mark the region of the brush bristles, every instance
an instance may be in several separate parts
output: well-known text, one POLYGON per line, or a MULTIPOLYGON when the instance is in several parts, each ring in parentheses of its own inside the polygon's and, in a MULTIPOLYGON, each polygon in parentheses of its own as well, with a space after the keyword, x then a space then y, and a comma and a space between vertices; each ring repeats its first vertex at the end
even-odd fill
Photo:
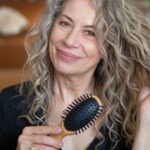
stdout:
POLYGON ((62 116, 61 116, 64 121, 64 125, 66 129, 66 130, 73 131, 77 134, 83 132, 93 125, 95 121, 99 118, 103 109, 103 106, 100 106, 100 105, 96 99, 98 98, 93 97, 92 94, 86 94, 82 96, 81 96, 73 101, 62 113, 62 116))
POLYGON ((79 134, 83 132, 92 126, 99 117, 100 117, 101 113, 102 112, 104 107, 103 106, 99 106, 99 109, 95 117, 86 125, 80 129, 74 132, 77 134, 79 134))
POLYGON ((87 99, 87 98, 91 98, 92 96, 92 94, 84 94, 84 95, 79 97, 72 102, 67 108, 63 111, 61 116, 63 120, 64 120, 69 112, 79 104, 83 101, 87 99))

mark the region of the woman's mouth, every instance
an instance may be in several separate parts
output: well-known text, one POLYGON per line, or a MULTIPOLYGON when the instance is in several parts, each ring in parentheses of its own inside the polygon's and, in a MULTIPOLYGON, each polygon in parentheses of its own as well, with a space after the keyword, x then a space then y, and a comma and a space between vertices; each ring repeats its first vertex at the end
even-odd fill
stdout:
POLYGON ((74 62, 78 60, 79 59, 81 58, 73 54, 62 50, 58 50, 57 53, 57 54, 59 57, 60 58, 64 61, 69 62, 74 62))

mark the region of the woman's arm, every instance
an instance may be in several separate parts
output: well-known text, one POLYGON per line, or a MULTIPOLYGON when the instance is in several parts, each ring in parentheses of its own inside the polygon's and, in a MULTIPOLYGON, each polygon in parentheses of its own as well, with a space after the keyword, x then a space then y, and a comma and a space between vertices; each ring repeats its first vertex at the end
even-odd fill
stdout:
POLYGON ((150 150, 150 85, 147 86, 146 86, 142 89, 139 99, 139 107, 137 117, 137 127, 136 125, 137 131, 136 136, 134 141, 132 150, 150 150))

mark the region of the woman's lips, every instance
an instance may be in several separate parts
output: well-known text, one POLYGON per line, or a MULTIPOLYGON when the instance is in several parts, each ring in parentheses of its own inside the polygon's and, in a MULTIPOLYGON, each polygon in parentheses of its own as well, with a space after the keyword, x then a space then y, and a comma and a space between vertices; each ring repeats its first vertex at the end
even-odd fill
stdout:
POLYGON ((57 53, 59 57, 63 60, 67 62, 73 62, 77 61, 80 57, 77 56, 73 54, 60 50, 58 50, 57 53))

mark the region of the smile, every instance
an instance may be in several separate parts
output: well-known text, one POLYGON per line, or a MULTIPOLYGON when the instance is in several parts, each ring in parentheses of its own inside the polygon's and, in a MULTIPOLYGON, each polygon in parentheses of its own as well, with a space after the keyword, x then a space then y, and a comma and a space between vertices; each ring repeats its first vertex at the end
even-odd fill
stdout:
POLYGON ((57 54, 59 57, 60 58, 65 61, 68 62, 74 62, 80 59, 81 58, 73 54, 60 50, 59 51, 58 49, 57 54))

